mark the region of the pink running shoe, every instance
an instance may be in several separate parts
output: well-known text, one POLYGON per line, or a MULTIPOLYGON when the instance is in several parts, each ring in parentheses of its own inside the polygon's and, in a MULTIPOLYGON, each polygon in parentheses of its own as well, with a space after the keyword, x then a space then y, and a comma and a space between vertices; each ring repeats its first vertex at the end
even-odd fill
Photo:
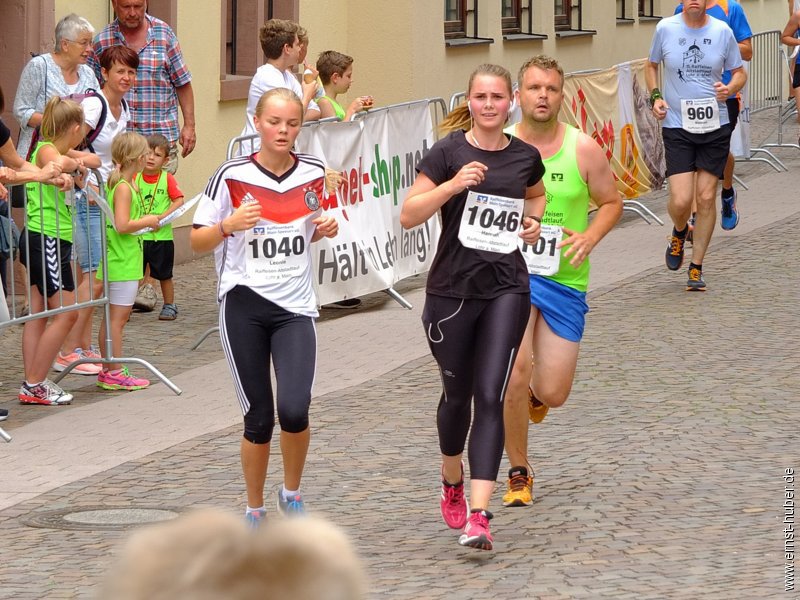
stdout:
POLYGON ((443 519, 448 526, 453 529, 460 529, 464 527, 467 522, 467 515, 469 511, 468 505, 464 493, 464 467, 462 462, 461 469, 461 482, 454 484, 447 483, 442 473, 442 482, 440 506, 441 512, 443 519))
MULTIPOLYGON (((89 356, 78 348, 66 356, 59 352, 52 366, 53 370, 57 372, 63 372, 72 363, 83 358, 95 358, 89 356)), ((81 363, 71 370, 71 373, 81 375, 98 375, 102 369, 102 365, 95 363, 81 363)))
POLYGON ((97 377, 97 386, 107 390, 122 390, 131 391, 145 388, 150 385, 150 381, 146 379, 131 376, 126 366, 121 369, 116 371, 108 371, 104 370, 99 373, 97 377))
POLYGON ((467 546, 484 550, 491 550, 493 546, 493 540, 490 531, 489 522, 493 517, 492 513, 486 510, 476 509, 471 514, 462 534, 459 538, 458 543, 463 546, 467 546))

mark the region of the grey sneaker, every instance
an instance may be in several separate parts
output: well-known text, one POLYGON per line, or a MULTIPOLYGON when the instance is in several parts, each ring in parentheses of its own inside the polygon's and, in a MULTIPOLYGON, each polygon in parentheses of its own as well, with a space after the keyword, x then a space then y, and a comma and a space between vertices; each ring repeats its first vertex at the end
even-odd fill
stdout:
POLYGON ((665 259, 666 265, 669 270, 676 271, 682 266, 684 257, 684 250, 686 239, 686 237, 680 237, 673 227, 673 231, 669 239, 669 244, 666 250, 665 259))
POLYGON ((692 266, 689 270, 686 291, 706 291, 706 284, 702 276, 702 271, 692 266))
POLYGON ((157 294, 154 288, 151 284, 144 284, 139 289, 136 296, 133 307, 136 310, 144 312, 152 312, 154 309, 158 299, 157 294))
POLYGON ((279 489, 278 493, 277 508, 280 514, 287 517, 299 517, 305 515, 305 510, 303 498, 300 493, 284 498, 283 490, 279 489))
POLYGON ((178 307, 174 304, 164 304, 158 318, 161 320, 168 321, 175 320, 178 315, 178 307))

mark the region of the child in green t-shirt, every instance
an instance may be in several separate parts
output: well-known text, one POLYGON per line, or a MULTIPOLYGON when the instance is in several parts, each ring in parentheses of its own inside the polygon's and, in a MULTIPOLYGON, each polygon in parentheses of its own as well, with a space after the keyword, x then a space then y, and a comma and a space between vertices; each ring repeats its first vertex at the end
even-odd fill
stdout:
MULTIPOLYGON (((55 185, 30 182, 26 184, 26 226, 21 235, 20 248, 20 263, 25 265, 29 284, 30 313, 33 314, 75 304, 76 296, 71 264, 72 242, 72 215, 64 190, 55 185)), ((25 322, 22 333, 25 379, 19 391, 19 401, 23 404, 55 405, 70 404, 73 396, 45 377, 68 333, 78 317, 77 311, 68 311, 25 322)), ((74 173, 74 183, 80 187, 84 186, 85 167, 82 158, 72 158, 67 154, 83 141, 83 110, 76 102, 55 96, 45 105, 40 128, 41 137, 29 161, 37 167, 44 168, 52 162, 65 173, 74 173)), ((64 180, 71 190, 73 180, 64 180)))
POLYGON ((336 116, 340 121, 349 121, 356 112, 371 108, 374 103, 372 96, 361 96, 352 101, 346 111, 336 100, 337 95, 347 92, 352 84, 353 58, 336 51, 329 50, 321 53, 316 64, 317 70, 324 89, 324 95, 317 99, 321 114, 320 118, 324 118, 336 116))
MULTIPOLYGON (((169 141, 162 135, 156 134, 147 137, 149 152, 144 170, 136 178, 137 187, 142 191, 144 214, 154 214, 161 221, 184 204, 184 196, 172 174, 163 169, 169 159, 169 141)), ((174 300, 173 268, 174 264, 174 242, 172 225, 168 223, 158 230, 143 235, 143 262, 145 275, 143 286, 145 290, 139 292, 155 297, 152 281, 159 280, 164 303, 158 319, 162 320, 174 320, 179 312, 174 300)))
MULTIPOLYGON (((144 167, 148 151, 147 143, 144 137, 134 132, 124 132, 116 136, 112 144, 112 160, 116 166, 109 178, 107 186, 108 203, 114 215, 113 222, 109 220, 106 225, 107 253, 107 271, 110 323, 103 318, 99 332, 99 346, 105 359, 122 356, 122 338, 124 328, 129 319, 139 282, 143 275, 142 240, 135 232, 148 227, 158 230, 159 224, 157 216, 143 214, 141 194, 136 184, 136 175, 144 167), (112 357, 107 356, 105 340, 108 327, 112 344, 112 357)), ((97 385, 103 389, 116 390, 135 390, 148 387, 150 382, 146 379, 134 377, 119 363, 109 362, 97 376, 97 385)), ((101 263, 97 277, 103 279, 103 264, 101 263)))

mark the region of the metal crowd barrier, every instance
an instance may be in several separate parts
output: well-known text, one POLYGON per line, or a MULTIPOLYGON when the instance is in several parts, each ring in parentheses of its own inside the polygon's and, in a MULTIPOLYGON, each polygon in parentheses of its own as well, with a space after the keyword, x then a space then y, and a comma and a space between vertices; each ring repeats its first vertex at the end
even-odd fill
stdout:
POLYGON ((427 102, 430 109, 432 109, 431 116, 435 136, 439 124, 449 112, 446 104, 443 98, 438 97, 411 101, 373 108, 367 111, 362 111, 354 114, 352 120, 358 120, 366 118, 371 114, 398 108, 405 106, 409 106, 423 102, 427 102))
MULTIPOLYGON (((146 368, 173 391, 177 395, 181 395, 181 389, 151 364, 147 361, 134 357, 113 357, 110 322, 109 287, 107 261, 106 215, 105 210, 109 210, 104 191, 104 186, 100 185, 99 193, 87 186, 90 198, 96 202, 107 207, 102 211, 100 229, 102 254, 100 258, 103 272, 102 283, 102 295, 95 296, 93 286, 89 285, 89 298, 80 302, 77 295, 78 283, 75 277, 74 303, 65 303, 63 289, 61 289, 62 275, 60 268, 58 274, 59 289, 54 296, 44 298, 43 310, 34 311, 32 304, 31 286, 29 274, 32 260, 41 261, 42 273, 46 272, 46 254, 43 247, 40 257, 31 257, 29 249, 26 253, 26 261, 22 263, 18 254, 9 259, 8 292, 11 303, 10 311, 7 315, 0 313, 0 334, 7 328, 39 319, 46 319, 62 313, 101 306, 106 320, 105 356, 110 358, 82 358, 67 365, 63 371, 51 378, 52 383, 57 383, 79 365, 85 363, 95 363, 106 364, 112 363, 137 364, 146 368), (17 286, 16 275, 24 270, 24 286, 17 286), (54 297, 58 304, 52 308, 47 307, 54 297), (24 298, 24 302, 17 301, 20 296, 24 298)), ((26 209, 22 209, 23 219, 19 243, 30 249, 30 233, 27 226, 28 217, 26 209)), ((70 261, 70 267, 75 274, 80 270, 77 257, 73 251, 70 261)), ((75 189, 65 192, 67 204, 72 205, 75 194, 75 189)), ((9 220, 5 222, 10 236, 14 216, 9 212, 9 220)), ((0 438, 8 442, 12 439, 6 432, 0 429, 0 438)), ((56 233, 61 229, 58 212, 56 212, 56 233)), ((61 247, 57 245, 58 264, 62 262, 61 247)), ((44 223, 44 211, 40 206, 40 222, 44 223)), ((101 175, 94 169, 94 174, 98 181, 102 181, 101 175)), ((88 249, 90 263, 92 263, 91 244, 88 249)), ((1 304, 5 307, 7 303, 3 297, 1 304)))
MULTIPOLYGON (((235 156, 239 156, 246 152, 251 153, 255 152, 259 149, 254 142, 259 140, 260 136, 257 132, 252 134, 245 134, 235 137, 230 140, 227 148, 226 161, 235 156)), ((336 122, 339 120, 334 116, 322 119, 304 122, 302 127, 312 127, 321 123, 336 122)))
POLYGON ((750 95, 750 110, 751 114, 769 110, 775 110, 777 139, 776 143, 765 143, 758 147, 751 149, 751 157, 737 160, 765 162, 778 171, 788 170, 785 164, 776 157, 768 148, 794 148, 800 150, 799 144, 783 142, 783 122, 794 113, 794 103, 785 101, 788 90, 787 82, 788 58, 780 40, 782 32, 774 30, 756 33, 752 38, 753 56, 750 65, 749 85, 750 95), (767 158, 759 156, 753 158, 753 154, 765 154, 767 158))
POLYGON ((452 112, 458 105, 465 101, 466 97, 466 93, 462 91, 460 92, 456 92, 451 95, 449 102, 449 108, 448 112, 452 112))

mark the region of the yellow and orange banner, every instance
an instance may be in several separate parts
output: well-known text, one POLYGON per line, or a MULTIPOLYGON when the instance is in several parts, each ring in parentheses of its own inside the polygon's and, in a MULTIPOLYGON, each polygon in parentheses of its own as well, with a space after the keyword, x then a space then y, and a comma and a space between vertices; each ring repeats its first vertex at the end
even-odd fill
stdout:
POLYGON ((565 97, 560 116, 562 120, 574 125, 593 138, 604 150, 611 166, 618 189, 625 200, 635 198, 662 187, 665 170, 664 148, 659 123, 651 113, 644 77, 645 58, 595 72, 583 74, 567 74, 564 86, 565 97))

